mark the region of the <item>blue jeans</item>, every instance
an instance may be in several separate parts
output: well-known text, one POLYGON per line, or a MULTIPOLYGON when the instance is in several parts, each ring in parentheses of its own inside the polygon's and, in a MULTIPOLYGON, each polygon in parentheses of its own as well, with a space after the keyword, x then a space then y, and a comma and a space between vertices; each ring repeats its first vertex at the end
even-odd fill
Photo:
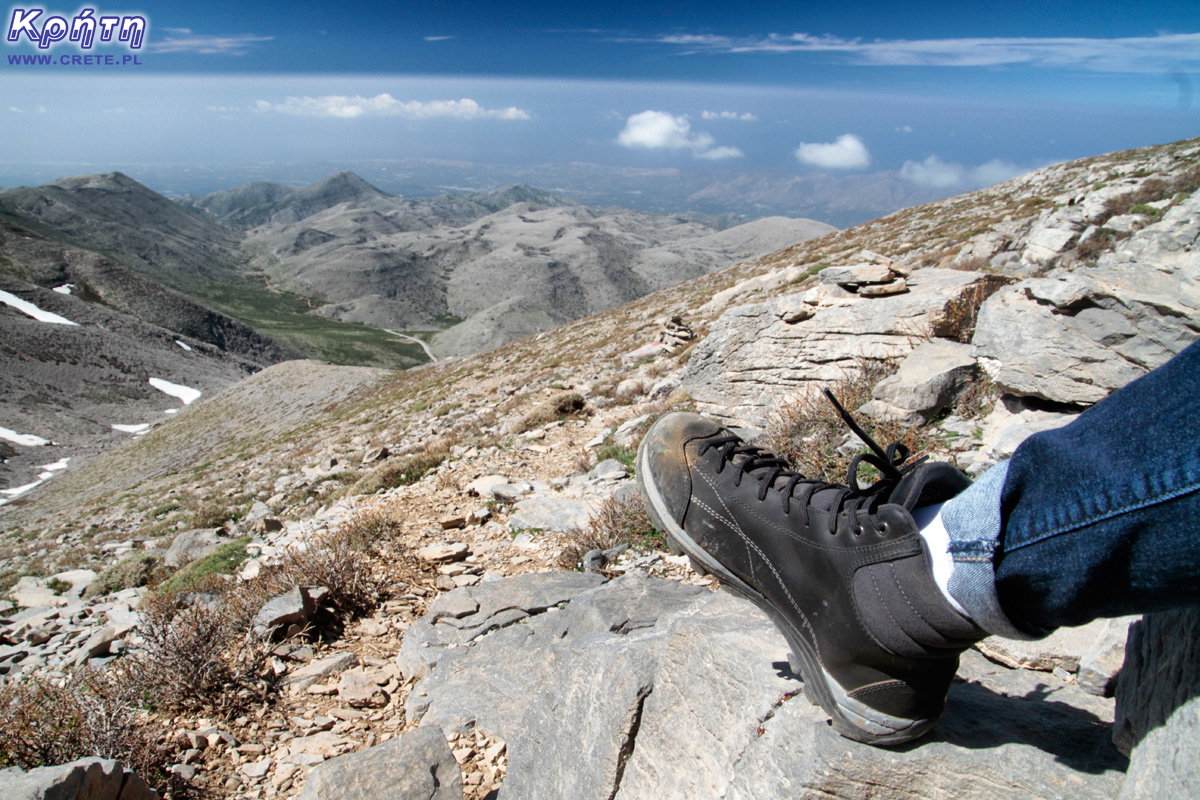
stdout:
POLYGON ((950 536, 955 568, 948 585, 951 593, 986 631, 1015 638, 1038 638, 1059 627, 1083 624, 1097 618, 1148 612, 1200 602, 1200 345, 1197 341, 1163 365, 1112 394, 1062 428, 1033 435, 1019 446, 1011 459, 989 470, 972 486, 943 506, 942 517, 950 536))

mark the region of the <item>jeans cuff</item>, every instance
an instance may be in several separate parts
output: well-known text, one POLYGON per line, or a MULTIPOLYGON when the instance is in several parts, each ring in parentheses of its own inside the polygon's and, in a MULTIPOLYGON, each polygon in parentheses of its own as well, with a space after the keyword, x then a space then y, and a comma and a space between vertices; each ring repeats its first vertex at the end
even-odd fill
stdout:
POLYGON ((1006 480, 1009 462, 1004 461, 991 468, 977 482, 942 506, 941 517, 950 539, 950 553, 955 564, 948 585, 950 593, 981 628, 992 634, 1014 639, 1029 639, 1036 638, 1016 627, 1001 608, 996 588, 994 558, 999 549, 1002 530, 1001 499, 1006 480))

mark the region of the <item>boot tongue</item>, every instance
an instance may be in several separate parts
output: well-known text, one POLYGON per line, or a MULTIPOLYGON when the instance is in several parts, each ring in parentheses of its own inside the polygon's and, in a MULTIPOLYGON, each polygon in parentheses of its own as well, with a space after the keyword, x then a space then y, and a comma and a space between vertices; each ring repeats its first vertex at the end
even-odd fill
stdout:
POLYGON ((971 485, 971 480, 963 473, 952 465, 944 462, 925 462, 905 475, 897 484, 888 497, 888 503, 901 505, 910 510, 922 506, 945 502, 971 485))

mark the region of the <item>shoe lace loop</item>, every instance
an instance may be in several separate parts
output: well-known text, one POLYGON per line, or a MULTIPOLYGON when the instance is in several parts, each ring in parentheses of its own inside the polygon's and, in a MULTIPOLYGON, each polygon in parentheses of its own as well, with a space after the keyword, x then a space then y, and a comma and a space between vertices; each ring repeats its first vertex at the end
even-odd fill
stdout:
MULTIPOLYGON (((904 464, 911 453, 907 446, 897 441, 883 448, 859 426, 829 390, 825 388, 824 393, 854 434, 867 445, 871 452, 858 454, 851 461, 845 486, 805 477, 791 468, 787 461, 757 446, 746 444, 736 435, 717 436, 706 440, 699 450, 701 455, 714 448, 721 449, 716 472, 721 473, 727 464, 735 464, 738 472, 733 485, 740 486, 744 474, 765 470, 759 479, 758 501, 764 501, 779 477, 787 478, 779 489, 785 514, 790 514, 793 497, 798 487, 803 484, 797 500, 805 515, 806 524, 809 502, 816 493, 825 490, 836 491, 837 495, 829 499, 828 507, 835 513, 830 514, 830 533, 836 533, 837 512, 847 510, 853 520, 861 508, 928 458, 924 456, 910 463, 904 464), (865 487, 858 482, 858 470, 865 463, 874 467, 883 475, 879 480, 865 487)), ((862 526, 856 523, 850 527, 857 536, 862 533, 862 526)))

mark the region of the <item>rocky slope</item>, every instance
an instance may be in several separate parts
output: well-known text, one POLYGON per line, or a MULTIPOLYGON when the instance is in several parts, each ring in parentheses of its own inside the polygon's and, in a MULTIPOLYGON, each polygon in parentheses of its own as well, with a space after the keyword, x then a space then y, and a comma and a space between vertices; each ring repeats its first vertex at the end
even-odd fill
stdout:
MULTIPOLYGON (((156 389, 150 379, 193 389, 209 396, 267 366, 301 355, 228 317, 96 253, 68 246, 0 217, 0 289, 9 299, 0 305, 0 421, 10 432, 44 441, 42 446, 10 448, 0 469, 0 491, 29 486, 69 466, 75 467, 163 420, 183 406, 180 398, 156 389), (56 315, 60 321, 45 321, 13 306, 13 302, 56 315)), ((5 493, 0 502, 10 501, 14 495, 5 493)))
MULTIPOLYGON (((789 670, 786 644, 760 614, 687 570, 686 560, 644 546, 595 558, 600 574, 555 569, 590 514, 634 492, 626 466, 597 456, 627 455, 650 418, 666 409, 693 406, 775 433, 797 395, 883 363, 895 373, 861 398, 875 424, 928 421, 921 438, 932 454, 976 473, 1008 454, 1029 432, 1066 422, 1100 395, 1157 365, 1199 335, 1200 141, 1193 140, 1046 168, 982 192, 902 212, 686 282, 609 311, 475 355, 393 374, 294 362, 272 367, 221 395, 204 399, 137 441, 1 509, 7 574, 32 570, 13 596, 30 609, 9 616, 0 663, 9 676, 91 659, 99 666, 139 643, 131 628, 98 636, 128 617, 143 590, 85 599, 46 580, 52 574, 74 587, 122 553, 162 551, 201 519, 252 538, 238 580, 251 581, 285 553, 366 512, 381 512, 398 526, 379 562, 388 592, 373 614, 331 640, 295 643, 297 658, 278 656, 277 673, 296 687, 269 698, 260 715, 221 722, 176 716, 160 724, 178 751, 178 774, 215 797, 334 797, 347 786, 391 786, 400 773, 440 775, 438 796, 722 797, 1135 796, 1151 787, 1166 798, 1194 795, 1195 732, 1196 642, 1188 619, 1138 622, 1125 653, 1126 620, 1095 624, 1033 645, 992 638, 965 657, 946 717, 928 741, 898 750, 876 750, 837 738, 789 670), (429 472, 408 486, 378 480, 409 457, 432 455, 429 472)), ((857 448, 839 435, 830 452, 857 448)))

